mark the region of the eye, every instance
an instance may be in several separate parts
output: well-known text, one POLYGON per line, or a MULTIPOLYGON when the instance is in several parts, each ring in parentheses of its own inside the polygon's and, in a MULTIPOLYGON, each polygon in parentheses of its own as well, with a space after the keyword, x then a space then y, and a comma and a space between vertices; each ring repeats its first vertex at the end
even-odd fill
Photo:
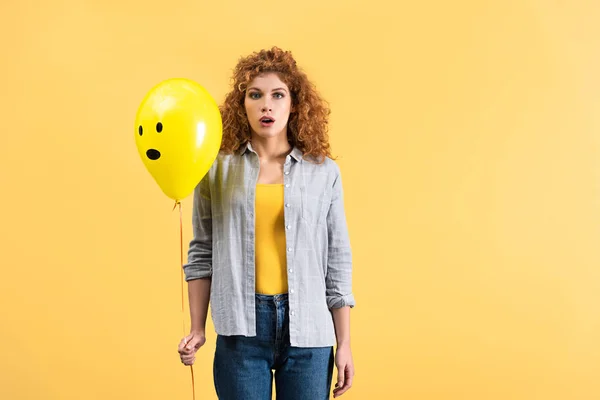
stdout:
POLYGON ((143 134, 143 127, 140 125, 138 129, 138 132, 141 137, 143 134))
POLYGON ((162 123, 159 122, 158 124, 157 122, 156 129, 158 133, 162 132, 163 127, 162 123))
POLYGON ((276 92, 274 95, 275 98, 280 99, 286 96, 284 94, 280 92, 276 92))
POLYGON ((258 99, 260 96, 261 95, 257 92, 251 92, 249 95, 250 98, 253 99, 258 99))

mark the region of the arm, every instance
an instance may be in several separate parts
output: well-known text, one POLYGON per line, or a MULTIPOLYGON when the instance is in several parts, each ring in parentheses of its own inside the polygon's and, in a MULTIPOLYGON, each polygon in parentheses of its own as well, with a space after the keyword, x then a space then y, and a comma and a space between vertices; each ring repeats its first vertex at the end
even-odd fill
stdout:
POLYGON ((183 338, 179 344, 178 350, 181 360, 184 365, 193 365, 195 361, 195 355, 198 349, 203 346, 206 342, 205 326, 207 317, 210 294, 211 278, 200 278, 189 281, 188 286, 190 310, 191 322, 190 334, 183 338))
POLYGON ((350 343, 350 309, 355 306, 355 300, 352 291, 352 264, 351 251, 343 200, 343 191, 341 177, 339 169, 332 188, 332 196, 330 208, 327 217, 328 239, 328 253, 326 283, 326 290, 327 304, 331 311, 334 323, 337 345, 335 357, 335 362, 338 374, 333 397, 339 397, 351 388, 354 375, 354 367, 350 343))
POLYGON ((197 333, 205 337, 205 327, 207 318, 210 294, 211 282, 211 278, 202 278, 200 279, 196 279, 188 282, 188 288, 190 309, 191 325, 190 333, 197 333))
POLYGON ((337 344, 338 348, 346 346, 350 347, 350 306, 339 308, 335 308, 331 310, 333 318, 335 328, 337 344))
POLYGON ((328 245, 327 271, 326 278, 326 298, 329 309, 335 309, 347 307, 351 308, 355 306, 355 300, 352 291, 352 257, 344 206, 342 182, 339 169, 332 187, 331 204, 327 215, 328 245))
POLYGON ((180 341, 179 350, 183 363, 187 365, 193 364, 195 357, 195 352, 206 342, 205 328, 208 311, 212 278, 212 216, 210 190, 208 186, 208 173, 198 185, 195 190, 192 214, 193 238, 190 243, 188 253, 188 261, 183 267, 188 285, 189 301, 191 324, 190 334, 180 341))
POLYGON ((335 362, 338 374, 336 384, 334 390, 334 398, 340 396, 352 387, 353 380, 355 372, 350 342, 350 306, 332 309, 332 313, 335 327, 337 342, 337 349, 335 355, 335 362))

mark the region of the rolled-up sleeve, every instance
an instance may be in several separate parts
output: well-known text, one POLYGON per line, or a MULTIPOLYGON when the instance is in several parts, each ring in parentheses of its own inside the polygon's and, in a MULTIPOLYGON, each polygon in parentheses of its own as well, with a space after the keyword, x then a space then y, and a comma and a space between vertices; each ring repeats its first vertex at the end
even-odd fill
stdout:
POLYGON ((326 276, 326 297, 328 308, 341 308, 346 306, 355 307, 355 300, 352 291, 352 257, 344 205, 341 174, 336 164, 336 176, 332 188, 331 202, 327 217, 328 243, 327 273, 326 276))
POLYGON ((192 214, 193 238, 190 242, 187 263, 183 266, 185 274, 185 280, 188 281, 212 276, 212 249, 213 245, 212 236, 212 217, 211 200, 208 173, 195 188, 192 214))

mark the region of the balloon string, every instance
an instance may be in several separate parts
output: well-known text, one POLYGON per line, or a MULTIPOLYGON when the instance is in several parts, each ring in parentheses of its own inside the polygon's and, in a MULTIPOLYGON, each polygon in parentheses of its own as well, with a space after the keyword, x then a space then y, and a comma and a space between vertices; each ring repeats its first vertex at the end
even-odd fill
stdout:
MULTIPOLYGON (((182 323, 183 327, 183 332, 184 338, 186 335, 185 325, 184 288, 184 280, 183 269, 184 263, 183 259, 184 255, 183 242, 183 228, 182 209, 180 201, 176 201, 174 208, 179 207, 179 220, 180 252, 180 256, 181 294, 182 323)), ((193 400, 196 398, 195 393, 195 389, 194 374, 193 365, 190 365, 192 389, 193 400)))

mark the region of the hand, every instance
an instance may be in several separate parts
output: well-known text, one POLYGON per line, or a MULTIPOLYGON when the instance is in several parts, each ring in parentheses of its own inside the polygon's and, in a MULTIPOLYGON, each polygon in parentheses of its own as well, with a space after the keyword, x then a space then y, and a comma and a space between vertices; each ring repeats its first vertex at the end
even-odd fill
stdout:
POLYGON ((205 334, 202 332, 193 332, 187 336, 182 339, 178 347, 178 352, 179 352, 182 363, 189 366, 193 365, 195 358, 195 354, 199 348, 205 344, 206 340, 205 334))
POLYGON ((355 373, 351 349, 349 345, 343 345, 338 347, 335 356, 335 362, 338 373, 337 382, 334 391, 334 398, 340 396, 352 387, 353 378, 355 373))

